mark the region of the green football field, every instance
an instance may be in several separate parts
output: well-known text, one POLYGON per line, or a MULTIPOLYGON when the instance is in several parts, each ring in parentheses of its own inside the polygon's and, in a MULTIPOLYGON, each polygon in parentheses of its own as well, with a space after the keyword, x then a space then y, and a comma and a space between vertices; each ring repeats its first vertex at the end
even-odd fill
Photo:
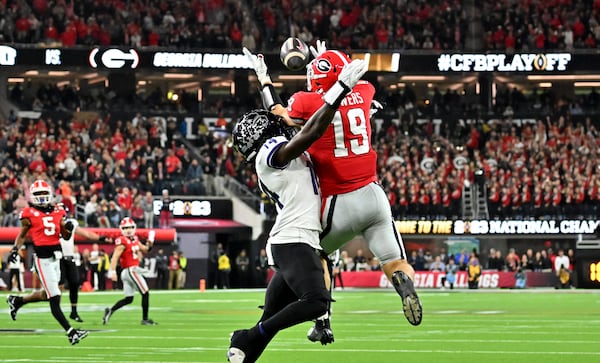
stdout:
MULTIPOLYGON (((405 320, 397 295, 391 290, 348 290, 335 292, 333 326, 336 342, 326 346, 307 341, 306 333, 311 324, 305 323, 282 332, 271 343, 259 362, 366 362, 475 362, 482 363, 505 362, 600 362, 600 291, 584 290, 512 290, 444 291, 422 290, 420 294, 424 307, 423 323, 415 328, 405 320)), ((150 317, 158 322, 157 326, 140 326, 141 315, 140 298, 137 294, 133 304, 115 313, 107 326, 101 323, 104 308, 121 298, 121 291, 85 293, 80 295, 80 314, 86 322, 74 325, 90 330, 90 335, 76 346, 69 345, 67 338, 50 314, 47 303, 30 304, 20 309, 16 322, 10 319, 6 303, 0 301, 0 362, 224 362, 231 330, 253 326, 260 313, 257 306, 261 304, 264 290, 225 290, 204 292, 185 290, 175 292, 151 291, 150 317)), ((68 313, 67 295, 63 295, 63 309, 68 313)))

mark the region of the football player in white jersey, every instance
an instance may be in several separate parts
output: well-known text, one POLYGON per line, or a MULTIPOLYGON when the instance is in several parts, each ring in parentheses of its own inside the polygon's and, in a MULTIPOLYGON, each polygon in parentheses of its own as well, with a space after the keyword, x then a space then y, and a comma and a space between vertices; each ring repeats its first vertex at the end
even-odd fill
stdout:
POLYGON ((323 278, 324 271, 318 254, 321 249, 319 238, 321 227, 319 212, 321 205, 319 186, 311 164, 310 158, 306 151, 310 145, 322 135, 327 128, 340 104, 367 69, 367 63, 362 60, 354 60, 342 69, 338 81, 323 97, 324 103, 312 116, 302 130, 296 133, 286 126, 281 118, 267 111, 259 110, 246 113, 236 125, 232 134, 234 148, 243 155, 247 162, 254 162, 261 189, 274 201, 278 214, 267 243, 267 252, 269 263, 276 271, 266 290, 263 315, 253 328, 233 331, 227 356, 230 363, 255 362, 273 337, 281 330, 316 318, 326 312, 331 297, 323 278))
POLYGON ((67 228, 72 228, 70 236, 66 239, 61 236, 60 241, 63 256, 60 263, 61 275, 59 285, 64 285, 66 281, 68 285, 71 308, 70 318, 78 322, 83 322, 77 311, 78 295, 79 287, 81 282, 80 279, 79 267, 83 261, 81 261, 81 255, 75 251, 75 235, 79 235, 91 241, 107 242, 107 238, 90 231, 80 228, 77 220, 73 218, 69 218, 66 222, 67 228))

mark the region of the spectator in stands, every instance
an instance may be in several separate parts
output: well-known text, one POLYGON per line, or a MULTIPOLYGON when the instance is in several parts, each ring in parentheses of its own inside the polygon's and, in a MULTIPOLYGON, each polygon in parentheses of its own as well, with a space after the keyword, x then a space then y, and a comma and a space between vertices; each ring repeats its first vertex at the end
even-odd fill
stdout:
POLYGON ((199 163, 198 159, 194 158, 191 163, 188 167, 185 176, 186 185, 187 189, 186 194, 189 195, 207 195, 203 183, 203 168, 199 163))
POLYGON ((368 262, 366 256, 365 257, 362 249, 357 249, 355 257, 353 259, 354 267, 354 271, 365 271, 369 269, 368 262))
POLYGON ((154 228, 154 199, 151 192, 147 191, 141 201, 141 207, 143 211, 144 224, 144 228, 154 228))
POLYGON ((442 261, 440 256, 436 256, 434 260, 430 265, 429 270, 431 271, 444 272, 446 271, 445 266, 445 265, 442 261))

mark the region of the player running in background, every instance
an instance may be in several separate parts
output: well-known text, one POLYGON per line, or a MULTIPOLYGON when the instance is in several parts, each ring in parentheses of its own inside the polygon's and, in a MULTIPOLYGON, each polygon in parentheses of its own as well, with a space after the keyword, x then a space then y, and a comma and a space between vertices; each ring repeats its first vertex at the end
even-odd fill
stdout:
POLYGON ((19 308, 30 302, 48 300, 52 314, 67 333, 69 341, 73 346, 88 335, 88 331, 73 328, 67 320, 60 306, 61 290, 59 286, 60 274, 60 262, 62 258, 60 235, 70 237, 72 232, 66 223, 65 218, 66 213, 64 209, 53 204, 53 190, 45 180, 37 180, 30 185, 30 206, 26 207, 21 211, 20 218, 22 226, 8 260, 14 260, 29 233, 33 242, 35 254, 33 262, 43 290, 33 292, 25 297, 11 295, 7 297, 11 319, 15 320, 19 308))
POLYGON ((323 267, 317 253, 320 249, 319 236, 321 229, 318 213, 321 205, 320 192, 306 149, 321 136, 328 126, 340 104, 352 87, 366 71, 365 61, 358 60, 347 65, 341 71, 340 80, 323 96, 324 104, 314 112, 302 130, 294 135, 281 118, 267 111, 260 110, 246 113, 236 125, 232 133, 234 148, 243 155, 246 161, 254 162, 261 189, 273 200, 278 212, 274 225, 270 232, 266 248, 269 264, 275 267, 275 273, 267 287, 263 313, 258 323, 250 329, 236 330, 232 335, 227 357, 230 362, 239 363, 255 362, 272 339, 281 330, 316 318, 326 312, 331 296, 325 284, 323 267))
MULTIPOLYGON (((68 229, 72 231, 68 239, 61 236, 60 241, 63 256, 61 260, 61 276, 59 284, 62 285, 66 282, 68 285, 71 308, 70 318, 78 322, 83 322, 77 311, 78 297, 79 287, 81 282, 80 277, 79 265, 76 263, 83 263, 77 255, 75 249, 75 235, 78 235, 90 241, 97 241, 102 243, 113 240, 90 231, 80 228, 77 220, 73 218, 68 218, 65 223, 68 229)), ((69 213, 68 209, 65 209, 66 213, 69 213)))
POLYGON ((115 239, 115 248, 112 257, 108 273, 108 277, 114 282, 118 282, 118 277, 116 274, 117 262, 122 268, 121 277, 125 297, 117 302, 110 308, 106 307, 103 319, 103 324, 107 324, 113 313, 122 307, 133 302, 135 292, 138 290, 142 297, 142 325, 157 325, 157 323, 148 318, 149 306, 149 289, 146 281, 142 274, 139 264, 141 259, 142 253, 147 253, 152 248, 154 241, 154 235, 150 232, 148 240, 146 244, 141 243, 136 235, 136 225, 132 218, 126 217, 121 220, 119 227, 123 235, 115 239))
MULTIPOLYGON (((414 270, 408 262, 402 239, 395 226, 388 199, 383 189, 378 183, 376 154, 371 145, 371 107, 374 102, 375 87, 367 81, 360 81, 345 98, 327 130, 308 150, 320 183, 322 198, 321 218, 323 229, 321 236, 321 245, 326 255, 330 254, 357 235, 363 235, 371 251, 381 262, 384 272, 401 298, 405 316, 411 325, 420 325, 422 318, 422 306, 413 285, 414 270)), ((307 91, 301 91, 291 95, 286 109, 275 91, 262 55, 254 56, 244 47, 244 52, 251 63, 261 85, 263 102, 268 109, 284 118, 289 125, 302 125, 323 104, 322 95, 334 86, 343 67, 351 61, 346 54, 335 50, 326 50, 324 42, 319 41, 313 53, 316 57, 307 67, 307 91)), ((334 341, 328 317, 323 317, 309 333, 309 339, 324 344, 334 341)))

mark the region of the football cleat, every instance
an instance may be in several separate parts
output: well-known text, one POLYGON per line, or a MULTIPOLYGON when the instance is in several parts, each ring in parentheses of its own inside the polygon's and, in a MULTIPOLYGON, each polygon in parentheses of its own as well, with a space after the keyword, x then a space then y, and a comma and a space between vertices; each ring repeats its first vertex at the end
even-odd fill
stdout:
POLYGON ((233 363, 242 363, 244 362, 250 346, 250 340, 248 336, 248 330, 244 329, 234 331, 231 335, 230 342, 230 346, 228 350, 227 355, 228 362, 233 363))
POLYGON ((323 345, 329 344, 334 342, 334 336, 332 331, 330 327, 330 323, 329 319, 322 320, 317 318, 315 325, 308 330, 307 337, 311 342, 319 342, 323 345))
POLYGON ((415 326, 419 325, 422 320, 422 306, 414 287, 412 280, 402 271, 397 271, 393 273, 392 278, 393 285, 402 300, 404 314, 409 323, 415 326))
POLYGON ((9 313, 13 321, 16 320, 17 311, 23 304, 19 302, 18 296, 10 295, 9 295, 6 300, 9 306, 9 313))
POLYGON ((112 314, 112 310, 109 308, 105 308, 105 313, 103 317, 103 325, 106 325, 108 322, 112 314))
POLYGON ((141 321, 141 325, 158 325, 158 323, 153 321, 154 320, 149 319, 145 319, 141 321))
POLYGON ((78 322, 83 322, 83 321, 80 316, 76 313, 71 313, 70 315, 70 319, 74 320, 78 322))
POLYGON ((73 346, 83 339, 88 336, 89 332, 85 330, 73 329, 75 328, 70 328, 67 334, 68 336, 69 341, 73 346))

